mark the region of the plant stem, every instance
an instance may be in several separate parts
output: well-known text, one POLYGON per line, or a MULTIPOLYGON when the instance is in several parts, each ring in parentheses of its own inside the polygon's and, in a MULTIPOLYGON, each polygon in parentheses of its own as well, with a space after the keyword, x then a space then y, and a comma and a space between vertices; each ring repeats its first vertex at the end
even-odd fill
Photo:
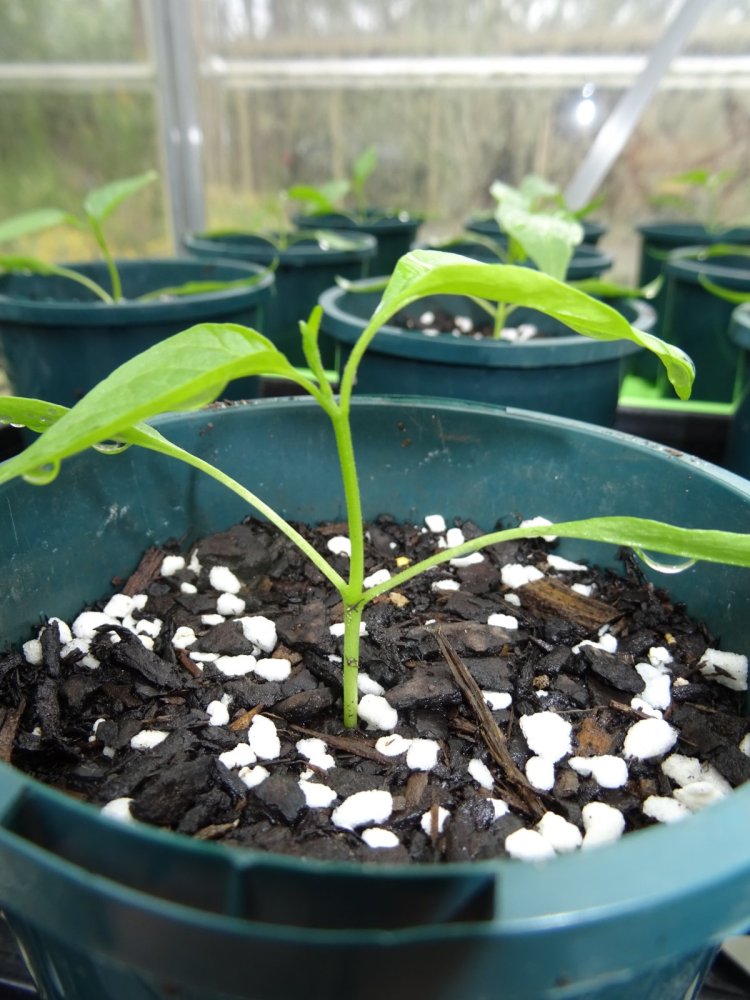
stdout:
POLYGON ((350 605, 345 605, 344 620, 345 629, 344 633, 343 690, 343 723, 346 728, 353 728, 357 726, 358 712, 358 676, 360 645, 360 626, 362 618, 362 604, 350 605))
POLYGON ((62 277, 72 280, 85 287, 93 293, 104 302, 108 304, 112 304, 114 300, 100 285, 88 277, 68 268, 60 267, 56 267, 49 273, 54 273, 62 277))
POLYGON ((349 419, 349 409, 341 402, 333 409, 327 409, 333 426, 341 471, 349 529, 349 538, 351 547, 349 580, 344 597, 345 603, 353 604, 361 598, 363 590, 364 566, 364 534, 360 492, 349 419))

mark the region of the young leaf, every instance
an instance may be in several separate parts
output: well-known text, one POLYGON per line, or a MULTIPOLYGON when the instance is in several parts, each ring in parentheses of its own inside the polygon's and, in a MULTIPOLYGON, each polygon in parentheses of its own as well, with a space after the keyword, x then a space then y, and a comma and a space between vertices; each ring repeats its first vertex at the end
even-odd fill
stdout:
POLYGON ((53 275, 71 280, 87 288, 105 303, 112 304, 112 298, 100 285, 78 271, 57 265, 47 263, 35 258, 19 256, 0 256, 0 271, 17 272, 26 272, 49 276, 53 275))
POLYGON ((334 180, 317 187, 306 185, 297 185, 290 187, 287 191, 288 197, 304 203, 307 211, 313 214, 328 214, 338 212, 351 187, 350 183, 346 180, 334 180))
POLYGON ((655 298, 663 284, 663 276, 659 276, 639 288, 634 288, 617 283, 595 278, 584 279, 577 281, 570 282, 571 286, 599 298, 613 299, 624 298, 637 298, 648 300, 655 298))
POLYGON ((269 340, 253 330, 233 324, 200 324, 164 340, 126 362, 91 390, 82 400, 23 452, 0 465, 0 482, 49 466, 56 467, 61 460, 100 442, 120 438, 130 427, 162 412, 197 408, 217 398, 231 379, 249 375, 268 374, 288 379, 307 387, 306 382, 269 340))
POLYGON ((176 286, 167 286, 139 296, 138 301, 146 301, 171 297, 180 297, 218 292, 254 286, 264 279, 269 270, 275 270, 275 267, 245 278, 223 281, 192 281, 176 286))
MULTIPOLYGON (((417 299, 436 294, 457 294, 539 309, 559 320, 577 332, 595 338, 606 340, 627 339, 647 348, 660 358, 679 397, 688 399, 694 377, 694 365, 681 349, 654 336, 633 328, 621 314, 611 307, 562 282, 527 267, 496 264, 483 264, 455 254, 430 250, 414 250, 401 258, 363 337, 352 352, 351 359, 356 363, 379 328, 398 311, 417 299)), ((352 369, 346 363, 350 378, 352 369)))
POLYGON ((81 223, 74 215, 55 208, 43 208, 17 215, 0 223, 0 243, 10 242, 63 224, 69 224, 81 227, 81 223))
POLYGON ((158 175, 153 169, 141 174, 130 178, 120 179, 102 186, 90 192, 86 197, 83 203, 84 210, 88 218, 97 222, 101 225, 120 204, 139 191, 155 181, 158 175))
POLYGON ((542 272, 563 281, 576 246, 583 241, 583 227, 574 220, 540 212, 530 212, 518 206, 505 203, 498 206, 497 219, 502 229, 520 244, 526 254, 542 272))

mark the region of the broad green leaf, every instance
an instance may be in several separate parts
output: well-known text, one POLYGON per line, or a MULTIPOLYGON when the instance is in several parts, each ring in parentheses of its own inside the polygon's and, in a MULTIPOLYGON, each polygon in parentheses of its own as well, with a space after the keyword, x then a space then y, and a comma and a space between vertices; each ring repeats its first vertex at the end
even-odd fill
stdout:
POLYGON ((156 180, 159 175, 153 169, 133 177, 117 180, 109 183, 89 192, 84 201, 83 206, 87 216, 100 224, 104 222, 115 209, 123 202, 156 180))
POLYGON ((344 179, 339 181, 332 181, 318 187, 307 185, 296 185, 289 188, 286 193, 290 199, 302 202, 312 214, 327 214, 337 212, 341 203, 350 190, 350 183, 344 179))
POLYGON ((17 427, 26 427, 37 433, 41 433, 58 420, 67 412, 68 408, 58 404, 30 398, 7 396, 0 395, 0 424, 10 424, 17 427))
POLYGON ((528 202, 524 195, 517 189, 501 181, 497 180, 492 183, 490 190, 490 194, 495 198, 499 205, 510 204, 520 207, 528 208, 528 202))
POLYGON ((655 298, 663 284, 663 278, 660 274, 650 282, 640 287, 635 288, 596 278, 592 278, 569 282, 573 287, 599 298, 613 299, 624 298, 637 298, 648 300, 655 298))
POLYGON ((70 224, 80 227, 81 223, 75 216, 62 210, 51 208, 43 208, 17 215, 0 223, 0 243, 10 242, 63 224, 70 224))
POLYGON ((564 279, 575 248, 583 239, 583 227, 576 221, 545 213, 528 211, 516 205, 501 203, 498 208, 497 218, 501 228, 521 245, 526 254, 540 270, 560 280, 564 279))
POLYGON ((113 302, 112 298, 100 285, 78 271, 58 265, 48 263, 36 258, 21 256, 0 256, 0 272, 24 272, 48 276, 58 276, 75 282, 85 287, 103 301, 109 304, 113 302))
POLYGON ((256 331, 234 324, 200 324, 164 340, 126 362, 96 386, 75 406, 27 449, 0 466, 0 482, 47 467, 57 467, 61 460, 100 442, 121 438, 128 429, 144 420, 163 412, 198 408, 218 397, 230 380, 244 376, 266 374, 301 382, 298 373, 272 343, 256 331))
MULTIPOLYGON (((633 328, 623 316, 610 306, 565 283, 527 267, 497 264, 484 264, 455 254, 431 250, 414 250, 400 259, 380 302, 367 328, 368 336, 372 336, 388 319, 405 306, 423 297, 438 294, 458 294, 514 305, 536 308, 561 321, 577 332, 590 337, 605 340, 627 339, 649 349, 660 358, 679 398, 688 399, 694 377, 694 367, 689 357, 679 348, 652 335, 633 328)), ((360 357, 366 346, 366 338, 358 350, 360 357)))

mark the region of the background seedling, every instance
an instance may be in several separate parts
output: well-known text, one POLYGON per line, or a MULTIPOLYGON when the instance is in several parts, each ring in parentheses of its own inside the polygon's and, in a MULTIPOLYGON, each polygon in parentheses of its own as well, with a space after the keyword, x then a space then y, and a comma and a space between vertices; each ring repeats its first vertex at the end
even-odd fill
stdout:
POLYGON ((0 483, 21 476, 38 485, 53 481, 63 460, 92 446, 114 454, 134 444, 186 462, 238 494, 296 544, 340 594, 344 609, 343 721, 348 728, 357 724, 357 678, 362 612, 370 601, 412 578, 451 559, 509 539, 547 534, 612 543, 690 560, 703 559, 750 566, 750 535, 708 530, 692 530, 646 519, 616 516, 496 531, 440 552, 367 589, 364 584, 364 528, 359 483, 349 416, 358 365, 373 337, 394 314, 412 302, 436 294, 460 294, 539 308, 580 332, 599 339, 629 339, 654 352, 661 359, 679 396, 688 397, 694 375, 691 362, 680 349, 633 328, 616 310, 580 291, 530 268, 480 263, 454 254, 417 249, 400 260, 373 315, 356 344, 343 371, 338 398, 325 380, 318 347, 319 307, 300 325, 304 352, 313 377, 305 377, 259 332, 232 324, 200 324, 163 341, 118 368, 69 411, 36 400, 0 398, 0 419, 43 432, 24 452, 0 466, 0 483), (339 457, 351 548, 349 571, 345 578, 281 516, 247 488, 207 462, 173 444, 143 421, 165 411, 196 409, 218 397, 229 380, 259 373, 289 379, 311 395, 330 419, 339 457))

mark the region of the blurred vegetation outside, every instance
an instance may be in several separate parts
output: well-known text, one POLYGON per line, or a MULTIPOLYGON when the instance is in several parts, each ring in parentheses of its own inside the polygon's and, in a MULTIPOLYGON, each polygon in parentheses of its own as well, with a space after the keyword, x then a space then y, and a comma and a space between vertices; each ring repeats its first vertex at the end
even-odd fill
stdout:
MULTIPOLYGON (((565 186, 633 74, 589 79, 567 69, 562 74, 476 75, 408 74, 408 59, 535 57, 629 57, 648 54, 675 11, 671 0, 204 0, 182 0, 195 39, 208 224, 212 226, 257 224, 258 210, 291 183, 318 183, 345 173, 364 146, 376 144, 379 165, 368 187, 374 204, 424 213, 426 235, 450 235, 472 211, 490 209, 489 186, 496 177, 516 184, 526 172, 538 172, 565 186), (396 59, 397 73, 359 79, 336 74, 335 61, 396 59), (575 124, 574 112, 586 84, 594 85, 598 117, 588 125, 575 124), (284 63, 293 72, 278 79, 267 68, 284 63)), ((1 0, 0 7, 0 217, 50 204, 76 211, 90 187, 161 165, 160 129, 149 22, 151 0, 1 0)), ((602 245, 616 257, 618 277, 633 280, 636 239, 632 226, 657 214, 649 199, 660 179, 687 168, 736 169, 719 208, 730 223, 749 221, 750 199, 746 165, 750 151, 750 91, 747 74, 735 67, 709 79, 674 80, 659 91, 602 187, 603 205, 596 215, 611 228, 602 245)), ((108 228, 116 252, 127 255, 172 252, 164 190, 154 185, 111 219, 108 228)), ((750 0, 716 0, 691 39, 685 55, 734 58, 750 52, 750 0)), ((94 252, 84 235, 60 228, 20 249, 58 259, 82 259, 94 252)))

